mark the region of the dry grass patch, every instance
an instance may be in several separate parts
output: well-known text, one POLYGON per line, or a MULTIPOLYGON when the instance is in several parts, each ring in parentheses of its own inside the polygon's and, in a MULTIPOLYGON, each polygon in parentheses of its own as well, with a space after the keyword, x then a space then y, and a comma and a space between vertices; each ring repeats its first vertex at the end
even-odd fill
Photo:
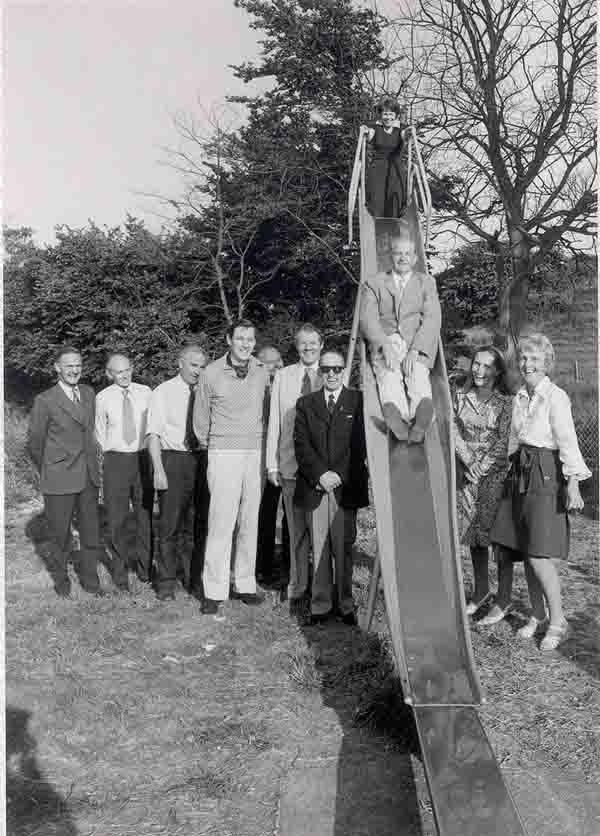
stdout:
MULTIPOLYGON (((25 530, 37 509, 30 506, 10 514, 7 535, 8 576, 7 599, 7 701, 10 736, 8 779, 10 832, 19 836, 161 834, 185 836, 269 836, 275 832, 280 791, 300 752, 336 759, 344 740, 353 740, 357 759, 362 747, 411 755, 419 772, 412 716, 404 704, 391 659, 380 592, 374 625, 379 631, 368 636, 335 622, 322 628, 302 628, 287 615, 287 606, 269 599, 260 608, 247 608, 237 601, 228 603, 223 624, 200 615, 198 603, 180 591, 176 601, 160 605, 149 590, 140 585, 132 597, 89 598, 76 585, 73 600, 59 600, 42 580, 46 573, 25 530)), ((531 770, 548 762, 590 782, 599 777, 597 640, 592 628, 598 614, 596 536, 587 520, 576 521, 571 561, 563 567, 566 605, 574 630, 560 653, 541 656, 534 643, 519 644, 513 636, 516 618, 489 631, 473 626, 473 643, 487 701, 480 712, 499 760, 531 770)), ((373 512, 362 512, 355 580, 356 601, 364 607, 375 545, 373 512)), ((419 805, 426 819, 429 814, 423 781, 418 778, 419 805)), ((525 605, 524 582, 517 572, 515 599, 525 605)), ((102 583, 109 589, 109 575, 102 569, 102 583)))

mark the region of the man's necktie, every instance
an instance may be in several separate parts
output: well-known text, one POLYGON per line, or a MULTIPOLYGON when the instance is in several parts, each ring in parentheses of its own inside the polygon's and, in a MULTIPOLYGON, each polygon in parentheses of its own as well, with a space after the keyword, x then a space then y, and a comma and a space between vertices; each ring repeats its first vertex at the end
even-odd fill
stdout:
POLYGON ((198 441, 194 432, 193 423, 193 415, 196 392, 193 386, 190 386, 190 394, 188 402, 186 418, 185 434, 184 443, 186 448, 191 451, 197 450, 198 446, 198 441))
POLYGON ((301 396, 311 393, 312 389, 311 380, 308 370, 305 370, 302 382, 301 391, 301 396))
POLYGON ((123 438, 126 444, 131 444, 136 440, 137 434, 135 423, 135 419, 132 400, 128 389, 124 389, 123 392, 122 417, 122 426, 123 438))
POLYGON ((330 394, 328 398, 327 406, 328 408, 329 414, 332 415, 335 409, 335 399, 333 395, 334 394, 330 394))
POLYGON ((73 399, 73 403, 77 405, 80 405, 81 401, 80 392, 78 386, 74 386, 72 387, 73 399))

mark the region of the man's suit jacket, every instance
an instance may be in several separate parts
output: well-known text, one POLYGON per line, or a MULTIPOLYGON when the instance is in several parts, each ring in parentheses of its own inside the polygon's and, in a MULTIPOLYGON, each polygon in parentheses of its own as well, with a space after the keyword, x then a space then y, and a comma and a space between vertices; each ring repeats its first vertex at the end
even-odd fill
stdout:
POLYGON ((340 503, 344 508, 355 509, 369 505, 368 484, 362 394, 358 391, 343 387, 338 398, 335 409, 331 416, 326 405, 324 390, 311 393, 300 398, 297 404, 294 438, 298 469, 294 499, 295 503, 309 511, 319 506, 324 493, 319 486, 319 479, 326 471, 336 471, 342 480, 340 503))
POLYGON ((97 487, 100 483, 98 456, 98 448, 94 432, 95 408, 95 394, 89 386, 79 385, 81 402, 77 405, 71 401, 60 386, 57 384, 35 398, 29 428, 29 449, 31 457, 40 473, 40 487, 43 494, 57 495, 79 493, 85 488, 88 479, 97 487))
POLYGON ((372 353, 377 353, 386 337, 394 333, 400 333, 406 342, 408 349, 412 348, 418 351, 420 361, 429 368, 433 367, 437 352, 441 323, 441 310, 435 282, 429 275, 422 273, 413 273, 403 290, 399 291, 391 271, 387 273, 378 273, 363 285, 360 315, 360 326, 362 334, 369 344, 372 353))
MULTIPOLYGON (((298 362, 277 371, 274 378, 271 391, 266 453, 266 466, 269 471, 279 470, 283 478, 292 479, 296 477, 297 465, 294 449, 294 427, 296 412, 296 405, 299 397, 306 368, 302 363, 298 362)), ((313 379, 313 387, 321 387, 322 381, 318 376, 313 379)))

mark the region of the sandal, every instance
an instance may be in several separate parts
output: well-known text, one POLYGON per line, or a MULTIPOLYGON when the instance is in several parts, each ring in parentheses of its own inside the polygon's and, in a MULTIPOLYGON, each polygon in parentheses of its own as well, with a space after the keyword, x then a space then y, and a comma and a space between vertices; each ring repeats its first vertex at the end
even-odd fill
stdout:
POLYGON ((567 622, 562 623, 564 624, 556 625, 550 625, 545 635, 540 644, 540 651, 551 651, 557 649, 560 644, 564 642, 568 634, 569 626, 567 622))
POLYGON ((546 616, 541 621, 531 615, 527 623, 516 631, 516 636, 521 639, 530 639, 534 637, 537 631, 545 625, 548 620, 546 616))
POLYGON ((488 592, 477 602, 470 600, 466 605, 465 611, 468 616, 474 616, 480 608, 491 599, 492 593, 488 592))
POLYGON ((501 608, 499 605, 495 604, 488 614, 478 621, 478 624, 484 626, 491 626, 496 624, 503 620, 513 609, 513 604, 508 604, 505 608, 501 608))

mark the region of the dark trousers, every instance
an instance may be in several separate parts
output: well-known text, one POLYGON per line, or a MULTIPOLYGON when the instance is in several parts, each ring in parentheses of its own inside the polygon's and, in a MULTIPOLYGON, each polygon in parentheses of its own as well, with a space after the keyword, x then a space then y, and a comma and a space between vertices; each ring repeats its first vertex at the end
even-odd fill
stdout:
POLYGON ((131 500, 135 516, 136 528, 135 542, 136 572, 141 579, 146 580, 150 578, 152 558, 152 517, 154 492, 149 455, 145 449, 134 453, 109 451, 104 454, 103 475, 104 504, 106 511, 108 527, 108 543, 113 560, 113 579, 117 585, 127 583, 128 557, 128 538, 127 525, 131 500))
POLYGON ((57 587, 67 582, 67 565, 71 523, 76 512, 80 543, 80 550, 78 572, 82 587, 88 591, 95 591, 99 589, 99 580, 97 572, 97 563, 102 547, 101 543, 98 507, 98 488, 89 481, 80 493, 59 495, 49 494, 44 495, 45 514, 53 547, 53 568, 57 587))
POLYGON ((196 453, 162 450, 162 459, 168 483, 168 489, 159 493, 160 516, 159 527, 159 546, 157 556, 156 591, 172 591, 176 584, 178 569, 182 568, 186 581, 192 582, 192 576, 198 577, 198 564, 202 562, 204 549, 203 542, 206 537, 206 524, 202 527, 203 505, 198 512, 197 498, 204 502, 207 493, 206 482, 207 453, 203 451, 196 453), (197 534, 199 542, 198 547, 193 545, 197 534))
MULTIPOLYGON (((275 556, 276 523, 278 507, 281 494, 281 487, 274 485, 267 480, 264 487, 259 510, 256 573, 257 577, 267 580, 272 579, 276 573, 275 556)), ((289 533, 284 509, 282 524, 282 546, 279 570, 280 579, 288 583, 290 570, 289 533)))
POLYGON ((210 496, 207 479, 207 471, 208 455, 207 451, 202 451, 196 454, 198 461, 194 502, 193 543, 189 576, 189 588, 198 597, 202 597, 202 576, 204 565, 204 559, 208 528, 208 519, 210 496))

